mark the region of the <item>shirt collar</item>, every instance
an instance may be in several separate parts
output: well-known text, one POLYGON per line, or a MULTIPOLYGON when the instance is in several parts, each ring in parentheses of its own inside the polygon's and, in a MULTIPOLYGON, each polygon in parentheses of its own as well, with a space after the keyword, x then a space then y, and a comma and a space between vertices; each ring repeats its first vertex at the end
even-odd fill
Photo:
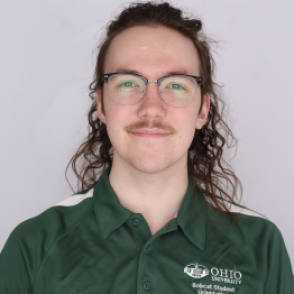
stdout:
MULTIPOLYGON (((122 206, 119 201, 109 182, 109 174, 112 166, 108 166, 105 170, 96 184, 94 188, 93 200, 94 210, 102 238, 105 239, 116 229, 119 227, 134 213, 122 206)), ((194 189, 193 196, 194 201, 192 201, 193 181, 193 177, 189 174, 189 185, 181 206, 174 218, 176 218, 177 225, 180 226, 184 233, 191 242, 200 249, 204 250, 205 234, 205 230, 206 224, 204 219, 205 205, 203 198, 196 188, 194 189)))

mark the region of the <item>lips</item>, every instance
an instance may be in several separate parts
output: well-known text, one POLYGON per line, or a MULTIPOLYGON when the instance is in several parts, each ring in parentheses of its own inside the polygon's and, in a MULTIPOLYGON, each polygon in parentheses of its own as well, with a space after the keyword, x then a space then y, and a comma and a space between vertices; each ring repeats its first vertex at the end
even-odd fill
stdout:
POLYGON ((129 132, 135 135, 140 137, 153 138, 157 138, 167 136, 171 134, 171 133, 162 129, 147 129, 145 128, 141 129, 137 129, 129 132))

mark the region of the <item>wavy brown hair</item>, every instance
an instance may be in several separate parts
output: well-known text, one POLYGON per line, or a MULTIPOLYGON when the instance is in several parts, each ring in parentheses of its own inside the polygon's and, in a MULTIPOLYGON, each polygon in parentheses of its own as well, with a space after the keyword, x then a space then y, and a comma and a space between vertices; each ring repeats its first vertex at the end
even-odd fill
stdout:
MULTIPOLYGON (((242 196, 242 185, 229 164, 223 157, 224 147, 232 148, 236 145, 237 141, 224 118, 226 106, 220 95, 221 87, 213 81, 214 71, 214 61, 211 53, 213 41, 203 33, 202 24, 200 19, 184 17, 182 10, 174 7, 166 2, 157 2, 152 1, 143 3, 132 3, 108 24, 105 38, 98 47, 99 51, 93 80, 89 87, 92 104, 88 113, 89 133, 67 166, 66 174, 70 165, 78 181, 78 191, 93 187, 107 166, 112 164, 113 148, 108 136, 106 126, 98 117, 97 113, 96 90, 103 86, 103 80, 104 68, 107 51, 114 37, 126 29, 139 25, 162 26, 176 30, 192 40, 199 54, 201 67, 201 75, 203 79, 201 94, 201 104, 199 114, 202 108, 204 93, 210 93, 211 99, 208 120, 201 130, 195 130, 194 137, 188 151, 188 172, 194 177, 194 187, 203 192, 211 203, 230 219, 234 217, 230 212, 224 200, 234 202, 237 197, 237 191, 239 186, 242 196)), ((104 113, 103 98, 102 94, 102 110, 104 113)))

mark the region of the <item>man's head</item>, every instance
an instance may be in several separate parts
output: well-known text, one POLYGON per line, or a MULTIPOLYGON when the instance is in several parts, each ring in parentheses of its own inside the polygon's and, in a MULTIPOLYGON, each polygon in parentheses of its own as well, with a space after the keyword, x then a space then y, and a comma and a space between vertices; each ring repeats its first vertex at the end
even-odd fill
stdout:
POLYGON ((218 94, 217 85, 213 80, 213 60, 209 43, 202 30, 202 22, 198 19, 184 17, 183 12, 167 3, 146 2, 130 4, 128 8, 122 11, 119 16, 108 25, 105 39, 100 43, 93 83, 90 84, 90 97, 94 100, 88 116, 91 130, 86 139, 70 162, 78 178, 82 189, 93 187, 97 181, 101 172, 117 158, 145 172, 157 172, 180 160, 188 160, 188 171, 194 178, 195 186, 204 191, 217 206, 222 205, 215 199, 216 192, 232 200, 235 196, 237 187, 240 183, 228 164, 222 158, 224 145, 227 141, 226 137, 230 137, 234 141, 234 136, 222 117, 219 107, 224 105, 218 94), (149 80, 156 80, 163 76, 170 74, 184 74, 202 77, 202 82, 198 86, 194 99, 191 103, 182 107, 175 107, 166 103, 158 91, 158 85, 154 83, 147 83, 146 91, 142 99, 134 104, 124 105, 115 102, 109 91, 105 74, 123 72, 135 73, 149 80), (137 137, 129 131, 140 128, 156 128, 168 130, 169 135, 158 139, 137 137), (80 159, 82 161, 81 166, 77 166, 80 159))
MULTIPOLYGON (((183 89, 174 90, 179 97, 181 91, 187 96, 193 98, 192 102, 184 106, 174 106, 168 104, 160 97, 158 83, 148 83, 146 89, 144 97, 138 102, 133 104, 119 104, 109 96, 123 90, 122 86, 126 87, 124 83, 129 82, 128 88, 133 87, 133 97, 136 89, 144 86, 143 82, 130 75, 122 75, 120 79, 118 76, 111 77, 109 89, 106 82, 97 88, 97 103, 99 119, 107 126, 107 132, 113 147, 113 160, 124 164, 128 164, 140 171, 150 173, 159 172, 175 164, 187 165, 187 154, 195 133, 196 129, 200 130, 207 120, 209 108, 209 92, 201 96, 201 86, 192 77, 184 76, 176 76, 169 78, 170 82, 161 82, 161 88, 167 98, 171 95, 171 87, 181 86, 183 89), (156 129, 166 131, 166 136, 138 136, 133 131, 146 131, 156 129)), ((183 74, 201 77, 201 66, 197 51, 192 41, 181 33, 173 29, 163 26, 152 24, 141 26, 134 26, 123 31, 114 37, 107 51, 104 67, 104 73, 136 73, 148 79, 157 79, 172 74, 183 74)))

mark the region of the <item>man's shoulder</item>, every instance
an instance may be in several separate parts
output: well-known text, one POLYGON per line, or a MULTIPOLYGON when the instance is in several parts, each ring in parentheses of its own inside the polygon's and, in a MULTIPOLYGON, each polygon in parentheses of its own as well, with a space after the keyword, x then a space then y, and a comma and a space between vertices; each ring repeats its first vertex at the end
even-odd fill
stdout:
POLYGON ((218 228, 221 233, 231 240, 231 242, 244 251, 245 248, 250 248, 254 247, 258 251, 264 251, 269 247, 269 243, 276 242, 284 245, 284 241, 280 231, 276 224, 264 215, 241 204, 227 201, 228 202, 224 202, 229 211, 233 214, 234 218, 231 222, 214 206, 210 204, 212 211, 212 215, 216 216, 213 221, 214 226, 218 228), (258 244, 258 250, 256 246, 256 244, 258 244))
POLYGON ((249 226, 254 225, 257 229, 261 227, 264 228, 264 226, 271 228, 275 228, 275 225, 268 217, 263 214, 244 205, 239 203, 225 201, 223 202, 227 205, 226 206, 236 219, 238 221, 234 222, 239 225, 245 229, 247 227, 242 225, 244 223, 248 223, 249 226))
POLYGON ((93 190, 89 190, 72 196, 57 204, 49 208, 40 214, 21 223, 12 231, 1 252, 0 259, 0 274, 2 281, 0 278, 0 289, 5 281, 7 282, 17 277, 18 280, 24 282, 22 286, 30 290, 32 293, 39 274, 47 259, 54 250, 57 244, 64 244, 63 241, 70 242, 67 237, 77 228, 84 225, 84 220, 88 221, 88 217, 92 217, 93 206, 92 203, 93 190))
MULTIPOLYGON (((250 240, 250 237, 255 237, 260 236, 261 232, 265 235, 265 232, 274 233, 276 234, 280 232, 278 228, 275 223, 271 221, 268 217, 242 204, 229 201, 223 200, 223 202, 234 217, 234 219, 229 226, 225 226, 227 231, 231 231, 232 234, 235 233, 238 235, 239 233, 244 232, 244 233, 248 232, 247 236, 250 240)), ((225 217, 220 213, 217 214, 222 217, 220 217, 220 221, 224 220, 225 217)), ((214 211, 217 209, 213 206, 212 206, 214 211)))
POLYGON ((272 232, 276 232, 279 231, 275 223, 271 221, 268 217, 263 214, 244 205, 238 203, 232 202, 226 202, 227 206, 229 210, 236 218, 231 225, 237 226, 239 230, 244 231, 249 231, 251 236, 254 236, 254 231, 259 235, 261 231, 265 232, 264 230, 272 232))
MULTIPOLYGON (((261 265, 256 261, 267 263, 269 258, 274 252, 287 255, 287 251, 285 245, 283 237, 277 225, 262 214, 255 211, 243 205, 235 203, 228 202, 227 207, 229 210, 236 218, 231 221, 225 220, 225 218, 218 210, 218 216, 220 216, 220 222, 214 222, 215 226, 228 241, 234 246, 257 268, 261 265)), ((213 207, 213 211, 217 208, 213 207)))
MULTIPOLYGON (((251 230, 253 224, 257 230, 265 227, 273 229, 277 228, 275 224, 267 217, 261 213, 258 212, 242 204, 230 201, 222 200, 223 203, 231 214, 232 214, 234 219, 230 222, 230 226, 239 226, 245 230, 248 226, 251 230)), ((216 211, 216 216, 220 217, 220 222, 224 221, 224 223, 228 223, 225 216, 216 207, 211 201, 207 200, 208 205, 210 206, 212 214, 214 215, 216 211)))
POLYGON ((22 222, 12 231, 5 245, 3 250, 7 247, 21 247, 33 250, 42 250, 46 252, 55 240, 68 232, 82 220, 85 216, 87 214, 93 210, 92 201, 93 189, 84 191, 69 197, 57 204, 47 209, 38 215, 22 222))
POLYGON ((227 201, 226 206, 235 218, 231 221, 226 218, 217 208, 207 201, 211 209, 212 215, 215 215, 210 224, 209 237, 211 242, 216 235, 221 236, 219 246, 225 243, 230 245, 244 260, 261 280, 265 284, 270 285, 271 281, 271 277, 278 276, 281 271, 287 269, 285 274, 289 279, 293 279, 293 272, 290 259, 286 247, 283 237, 281 232, 275 223, 262 214, 255 211, 243 205, 227 201))

